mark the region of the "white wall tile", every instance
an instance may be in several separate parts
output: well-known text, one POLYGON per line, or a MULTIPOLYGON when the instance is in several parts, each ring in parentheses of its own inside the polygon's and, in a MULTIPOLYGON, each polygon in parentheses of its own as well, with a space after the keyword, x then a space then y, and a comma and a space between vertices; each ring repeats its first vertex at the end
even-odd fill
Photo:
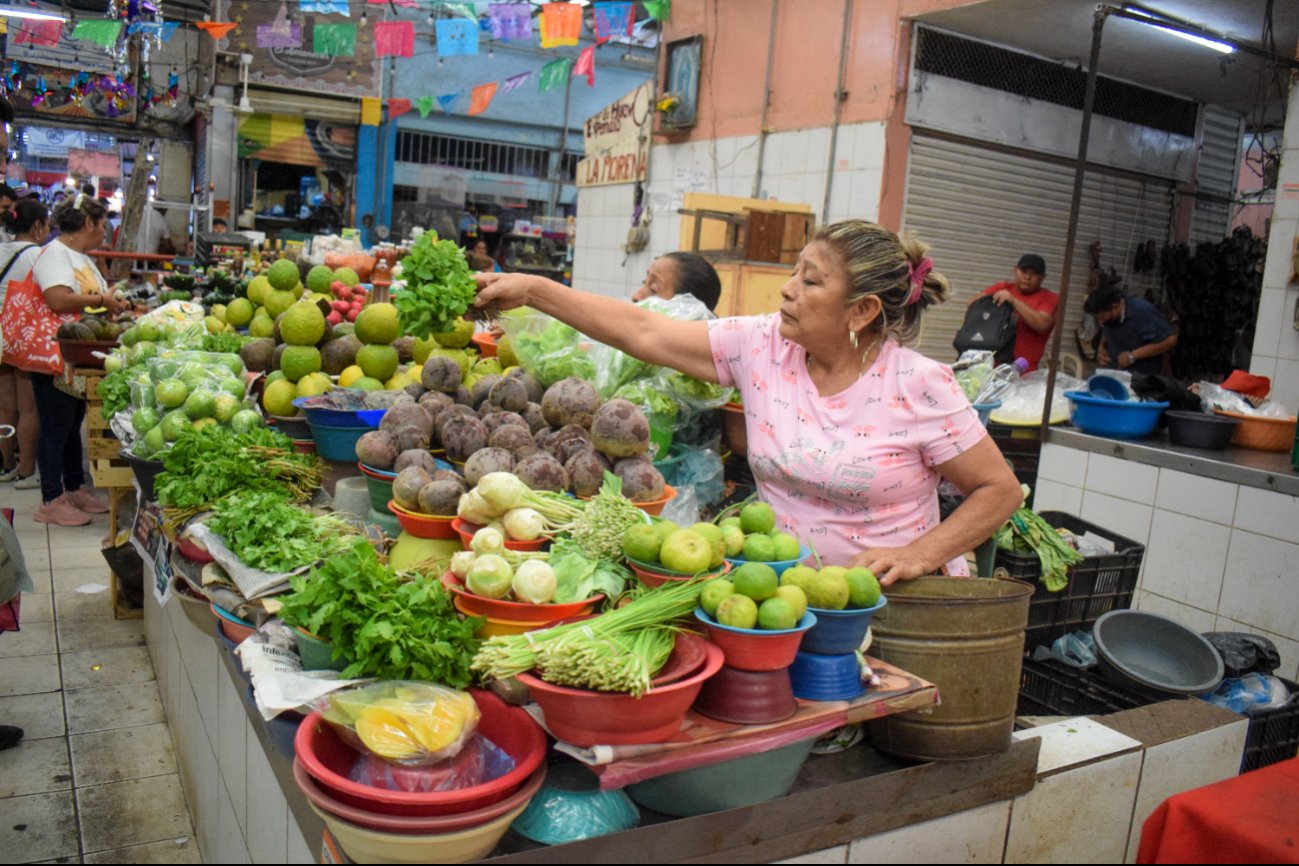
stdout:
POLYGON ((882 171, 874 169, 861 171, 854 180, 853 195, 857 218, 874 221, 878 220, 883 179, 882 171))
POLYGON ((1231 530, 1217 524, 1156 509, 1153 517, 1141 583, 1142 588, 1171 599, 1206 609, 1216 609, 1221 592, 1231 530))
POLYGON ((856 124, 856 138, 853 156, 855 168, 867 170, 882 170, 884 166, 886 143, 886 124, 882 122, 856 124))
POLYGON ((1293 266, 1291 258, 1292 242, 1299 224, 1295 218, 1278 218, 1273 216, 1269 238, 1274 240, 1269 245, 1269 250, 1265 260, 1262 285, 1264 289, 1283 289, 1291 276, 1293 266))
POLYGON ((1031 791, 1014 799, 1005 858, 1008 863, 1115 863, 1122 861, 1127 845, 1127 833, 1134 803, 1141 764, 1141 754, 1135 752, 1041 779, 1031 791))
POLYGON ((1250 371, 1249 372, 1254 375, 1266 377, 1271 379, 1275 376, 1277 359, 1274 357, 1261 356, 1256 354, 1251 357, 1250 371))
POLYGON ((266 760, 262 749, 258 746, 249 750, 247 786, 248 810, 247 840, 249 854, 255 863, 284 863, 287 851, 287 803, 278 781, 266 760))
MULTIPOLYGON (((219 828, 219 802, 226 797, 226 792, 218 771, 216 758, 206 738, 200 736, 194 738, 194 768, 195 777, 191 786, 195 797, 190 803, 195 834, 203 851, 213 851, 218 844, 219 828)), ((223 670, 222 678, 229 679, 223 670)))
POLYGON ((1156 504, 1159 508, 1231 526, 1236 507, 1238 485, 1164 468, 1160 471, 1156 504))
POLYGON ((1082 506, 1079 514, 1083 519, 1115 534, 1142 545, 1148 545, 1153 509, 1149 506, 1087 490, 1083 492, 1082 506))
POLYGON ((1043 479, 1039 477, 1034 495, 1034 508, 1038 511, 1058 511, 1081 517, 1083 491, 1079 488, 1053 481, 1043 479))
POLYGON ((1041 448, 1038 474, 1039 478, 1044 478, 1079 488, 1086 486, 1089 453, 1051 443, 1044 443, 1041 448))
POLYGON ((1299 304, 1299 292, 1289 289, 1282 313, 1282 321, 1277 354, 1279 359, 1294 361, 1299 360, 1299 333, 1294 326, 1295 306, 1299 304))
POLYGON ((1272 379, 1272 390, 1270 394, 1271 399, 1278 402, 1289 410, 1292 415, 1299 409, 1299 361, 1278 358, 1275 373, 1272 379))
POLYGON ((1145 590, 1139 590, 1136 595, 1135 609, 1164 616, 1198 633, 1208 632, 1215 630, 1217 617, 1215 611, 1208 611, 1185 604, 1145 590))
POLYGON ((1243 485, 1240 489, 1234 524, 1237 528, 1283 540, 1292 540, 1299 525, 1299 497, 1273 492, 1243 485))
POLYGON ((1222 615, 1299 641, 1299 545, 1237 530, 1232 533, 1222 594, 1217 610, 1222 615))
POLYGON ((781 864, 844 864, 848 855, 849 845, 841 845, 788 859, 774 862, 781 864))
POLYGON ((1146 749, 1134 809, 1127 854, 1128 863, 1134 861, 1144 822, 1164 800, 1176 794, 1229 778, 1238 774, 1248 722, 1243 720, 1146 749))
POLYGON ((1277 356, 1279 340, 1282 324, 1282 311, 1285 304, 1286 291, 1281 288, 1264 288, 1261 293, 1253 349, 1254 353, 1264 356, 1277 356))
POLYGON ((287 827, 287 857, 285 862, 289 864, 311 864, 319 862, 319 857, 312 852, 319 850, 321 841, 319 837, 314 840, 315 844, 310 844, 298 827, 296 822, 290 818, 287 827))
POLYGON ((827 126, 822 127, 816 127, 803 131, 803 139, 805 143, 807 156, 809 163, 824 165, 828 156, 831 129, 827 126))
POLYGON ((1142 748, 1139 741, 1085 717, 1077 717, 1049 723, 1017 731, 1012 736, 1017 740, 1040 739, 1041 743, 1037 766, 1038 776, 1063 771, 1094 762, 1099 759, 1142 748))
POLYGON ((243 831, 235 817, 234 809, 228 797, 218 797, 218 829, 214 849, 202 851, 206 863, 238 864, 250 863, 243 831))
POLYGON ((1102 454, 1092 454, 1089 458, 1086 488, 1100 493, 1153 506, 1155 500, 1159 470, 1155 467, 1102 454))
POLYGON ((221 683, 218 693, 218 706, 219 728, 217 757, 221 776, 240 829, 246 827, 247 821, 246 778, 246 755, 248 747, 247 733, 248 725, 242 697, 238 692, 231 677, 222 672, 219 678, 221 683))
POLYGON ((1276 672, 1277 675, 1295 682, 1299 682, 1299 640, 1288 638, 1245 623, 1241 623, 1219 615, 1215 624, 1215 631, 1238 632, 1261 635, 1272 641, 1279 655, 1281 663, 1276 672))
POLYGON ((1010 801, 1002 801, 857 840, 850 844, 847 863, 997 863, 1002 862, 1010 813, 1010 801))

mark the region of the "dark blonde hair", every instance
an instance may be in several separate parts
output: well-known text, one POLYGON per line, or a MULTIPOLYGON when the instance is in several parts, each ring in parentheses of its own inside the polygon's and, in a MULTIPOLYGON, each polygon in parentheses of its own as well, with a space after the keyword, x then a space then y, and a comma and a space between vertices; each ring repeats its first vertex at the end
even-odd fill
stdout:
POLYGON ((74 198, 66 199, 56 208, 53 215, 56 223, 61 233, 71 234, 81 230, 89 222, 97 222, 107 217, 107 210, 99 201, 84 193, 78 193, 74 198))
POLYGON ((874 295, 879 298, 882 307, 878 327, 881 335, 894 337, 902 345, 913 341, 919 334, 922 313, 925 309, 946 299, 949 291, 949 281, 940 273, 931 269, 925 274, 919 298, 912 304, 913 286, 911 280, 913 269, 921 267, 929 247, 907 231, 901 237, 880 225, 861 220, 846 220, 823 226, 813 239, 827 244, 839 259, 847 274, 849 285, 844 304, 851 306, 866 297, 874 295))

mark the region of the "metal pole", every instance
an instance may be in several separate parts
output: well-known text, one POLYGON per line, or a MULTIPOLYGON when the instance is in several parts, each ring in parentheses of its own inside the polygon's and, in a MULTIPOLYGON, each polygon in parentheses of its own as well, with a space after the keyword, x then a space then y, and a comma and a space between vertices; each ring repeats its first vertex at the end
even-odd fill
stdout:
POLYGON ((760 197, 766 141, 768 136, 767 124, 769 116, 771 97, 771 84, 773 71, 778 22, 778 0, 772 0, 767 62, 764 81, 763 102, 756 159, 756 167, 751 194, 751 198, 756 199, 760 197))
POLYGON ((1082 119, 1064 257, 1061 273, 1057 322, 1053 332, 1049 365, 1049 372, 1039 438, 1045 440, 1050 426, 1051 412, 1063 335, 1063 320, 1069 296, 1069 286, 1077 234, 1089 139, 1090 126, 1094 107, 1097 77, 1104 23, 1112 8, 1100 5, 1094 14, 1092 41, 1085 93, 1082 119))
POLYGON ((546 216, 554 216, 558 205, 558 200, 563 182, 563 168, 568 140, 571 104, 572 75, 570 74, 566 83, 565 101, 559 150, 551 170, 552 181, 551 185, 548 211, 546 216))
POLYGON ((820 220, 823 224, 828 222, 829 211, 837 146, 837 137, 841 121, 843 103, 847 96, 843 90, 851 32, 852 6, 853 0, 845 0, 838 74, 835 95, 835 104, 833 122, 830 132, 829 152, 827 158, 827 172, 820 220))

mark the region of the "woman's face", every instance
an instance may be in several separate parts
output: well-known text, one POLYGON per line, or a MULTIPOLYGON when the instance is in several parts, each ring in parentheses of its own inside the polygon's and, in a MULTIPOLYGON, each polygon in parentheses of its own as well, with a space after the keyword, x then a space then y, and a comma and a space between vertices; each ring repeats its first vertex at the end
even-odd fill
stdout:
POLYGON ((817 241, 804 248, 794 272, 782 289, 780 334, 810 350, 848 340, 848 311, 844 304, 849 290, 847 274, 837 256, 827 244, 817 241))
POLYGON ((83 251, 100 248, 106 236, 107 216, 98 220, 88 219, 79 236, 80 245, 83 251))
POLYGON ((474 254, 488 256, 488 250, 487 245, 484 240, 479 240, 475 245, 473 249, 474 254))
POLYGON ((677 266, 671 259, 664 257, 652 262, 642 284, 632 296, 633 301, 638 302, 651 297, 658 297, 666 300, 674 297, 676 293, 677 273, 677 266))

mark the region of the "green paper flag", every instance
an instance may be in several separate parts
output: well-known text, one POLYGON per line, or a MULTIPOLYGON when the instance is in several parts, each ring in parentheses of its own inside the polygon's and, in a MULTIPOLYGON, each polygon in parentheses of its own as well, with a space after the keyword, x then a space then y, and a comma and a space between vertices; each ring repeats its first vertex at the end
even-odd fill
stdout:
POLYGON ((355 44, 357 25, 350 23, 323 23, 317 22, 314 27, 312 39, 312 49, 314 54, 352 57, 355 52, 355 44))
POLYGON ((667 20, 671 12, 671 0, 643 0, 643 4, 651 19, 661 21, 667 20))
POLYGON ((107 49, 115 44, 119 35, 124 22, 118 20, 85 20, 77 23, 71 37, 75 39, 89 41, 107 49))
POLYGON ((544 65, 539 73, 539 92, 544 93, 567 82, 573 62, 571 58, 562 58, 544 65))
POLYGON ((413 101, 422 118, 427 118, 433 108, 435 100, 433 96, 423 96, 417 98, 413 101))

